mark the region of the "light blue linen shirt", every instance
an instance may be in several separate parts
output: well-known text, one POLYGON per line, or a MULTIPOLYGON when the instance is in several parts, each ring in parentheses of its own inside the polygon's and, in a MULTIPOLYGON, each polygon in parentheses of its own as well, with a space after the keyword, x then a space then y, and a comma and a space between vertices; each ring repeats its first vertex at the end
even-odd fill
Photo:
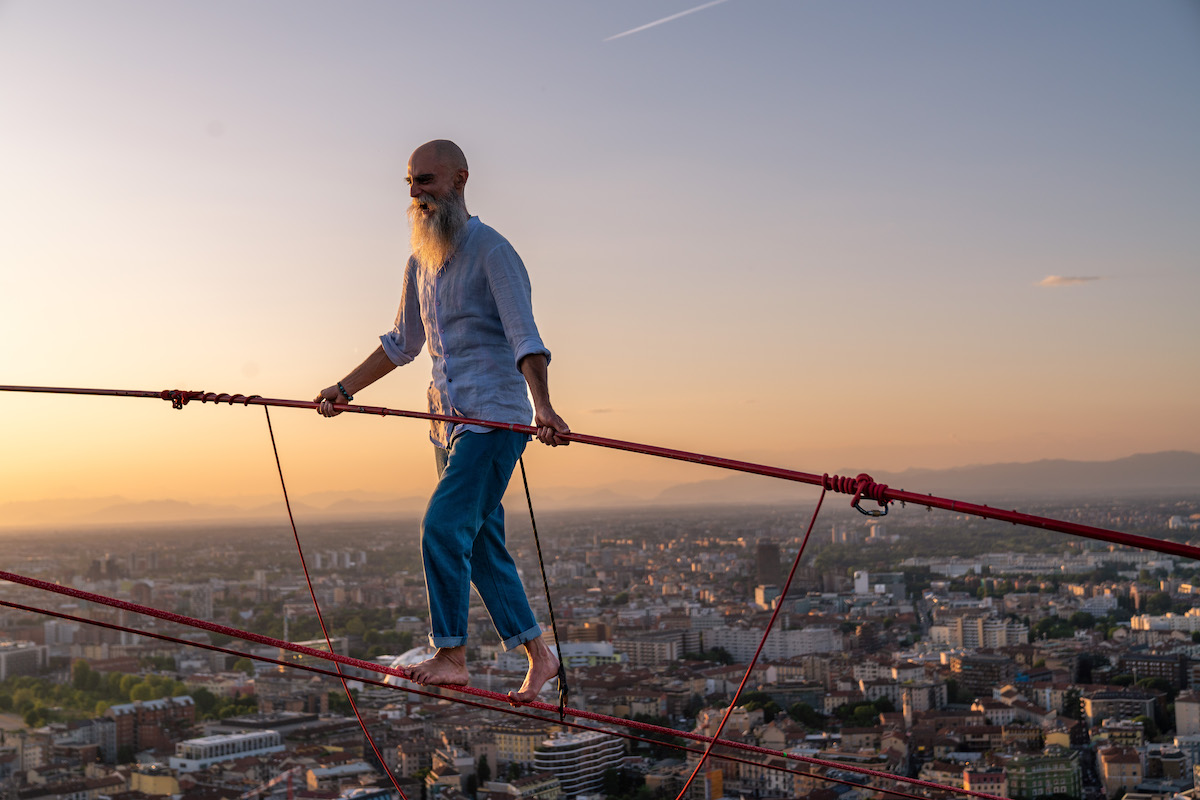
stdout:
MULTIPOLYGON (((399 367, 412 361, 427 343, 433 363, 432 380, 427 394, 430 413, 528 425, 533 415, 525 380, 517 365, 527 355, 542 353, 549 361, 550 353, 541 340, 533 317, 530 282, 524 264, 508 240, 473 215, 465 225, 452 256, 438 269, 425 269, 411 255, 404 271, 401 301, 393 329, 380 337, 384 353, 399 367)), ((487 432, 488 427, 432 422, 430 439, 437 445, 447 448, 452 437, 463 431, 487 432)))

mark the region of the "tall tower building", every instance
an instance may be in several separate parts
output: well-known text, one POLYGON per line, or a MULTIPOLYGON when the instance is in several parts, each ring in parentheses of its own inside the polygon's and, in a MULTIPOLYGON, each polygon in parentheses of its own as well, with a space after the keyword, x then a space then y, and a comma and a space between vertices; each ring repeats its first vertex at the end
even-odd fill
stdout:
POLYGON ((782 586, 785 577, 781 560, 779 547, 777 542, 766 540, 760 540, 756 548, 756 576, 758 585, 771 585, 782 586))
POLYGON ((618 738, 598 731, 568 734, 557 733, 536 747, 534 755, 534 771, 552 773, 558 778, 564 795, 572 796, 595 793, 603 784, 605 770, 618 768, 624 756, 624 742, 618 738))

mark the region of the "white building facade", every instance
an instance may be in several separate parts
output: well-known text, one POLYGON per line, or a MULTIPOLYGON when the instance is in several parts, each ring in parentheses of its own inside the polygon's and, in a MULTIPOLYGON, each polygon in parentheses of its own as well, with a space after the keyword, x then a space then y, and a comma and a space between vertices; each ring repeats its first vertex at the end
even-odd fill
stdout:
POLYGON ((284 751, 282 735, 272 730, 215 735, 182 741, 176 745, 175 755, 169 759, 169 766, 179 772, 193 772, 203 770, 212 764, 249 756, 255 756, 284 751))
POLYGON ((591 794, 600 790, 606 770, 619 768, 624 756, 624 743, 620 738, 599 732, 586 732, 569 734, 557 734, 537 747, 534 756, 534 771, 553 774, 559 781, 564 795, 573 797, 582 794, 591 794))

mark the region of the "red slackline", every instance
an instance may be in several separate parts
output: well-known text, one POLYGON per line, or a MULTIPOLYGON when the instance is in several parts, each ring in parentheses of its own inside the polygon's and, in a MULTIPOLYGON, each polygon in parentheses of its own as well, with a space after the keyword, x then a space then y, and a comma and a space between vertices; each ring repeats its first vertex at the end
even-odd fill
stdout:
MULTIPOLYGON (((62 612, 35 607, 0 599, 0 606, 146 637, 181 645, 205 649, 237 657, 243 657, 291 669, 297 669, 338 679, 340 673, 320 667, 285 661, 248 652, 180 638, 156 632, 141 630, 104 621, 90 619, 62 612)), ((661 745, 691 753, 702 754, 702 750, 673 742, 651 739, 622 731, 563 720, 557 723, 552 719, 523 711, 516 707, 490 705, 464 698, 449 697, 436 693, 356 675, 353 680, 362 683, 405 692, 439 701, 443 700, 484 710, 501 712, 541 722, 552 723, 654 745, 661 745)), ((839 778, 757 762, 724 753, 712 756, 718 759, 860 788, 862 784, 839 778)), ((894 789, 876 788, 875 791, 914 800, 927 800, 924 796, 914 795, 894 789)), ((947 791, 956 787, 944 786, 947 791)), ((901 781, 905 779, 901 776, 895 780, 901 781)))
MULTIPOLYGON (((991 800, 1008 800, 991 794, 953 788, 930 782, 834 761, 789 753, 733 741, 716 739, 703 735, 568 707, 564 708, 534 700, 522 703, 511 700, 507 695, 466 686, 447 686, 442 688, 510 705, 516 705, 557 714, 564 713, 573 717, 677 737, 765 755, 777 756, 807 764, 857 773, 878 779, 896 781, 932 789, 949 790, 959 794, 991 800)), ((6 571, 0 569, 0 581, 8 581, 53 593, 153 617, 178 624, 350 666, 369 671, 411 680, 406 670, 381 665, 344 655, 327 652, 220 624, 52 583, 6 571)), ((464 703, 456 698, 445 698, 464 703)), ((0 601, 4 606, 12 604, 0 601)))

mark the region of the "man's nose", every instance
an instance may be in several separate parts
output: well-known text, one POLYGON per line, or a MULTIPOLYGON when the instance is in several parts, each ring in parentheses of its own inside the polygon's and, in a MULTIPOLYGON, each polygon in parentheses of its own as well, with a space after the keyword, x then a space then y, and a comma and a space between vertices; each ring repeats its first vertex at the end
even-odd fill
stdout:
POLYGON ((421 190, 415 183, 410 185, 410 197, 415 198, 421 194, 421 190))

